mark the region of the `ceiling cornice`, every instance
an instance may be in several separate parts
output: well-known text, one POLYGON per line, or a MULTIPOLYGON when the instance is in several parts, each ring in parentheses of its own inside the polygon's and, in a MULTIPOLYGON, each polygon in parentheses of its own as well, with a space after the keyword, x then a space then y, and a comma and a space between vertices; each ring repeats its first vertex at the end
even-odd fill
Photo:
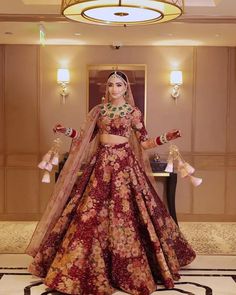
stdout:
POLYGON ((210 16, 204 16, 198 15, 193 17, 193 16, 182 15, 179 19, 174 20, 176 21, 174 22, 183 23, 195 23, 216 24, 221 23, 221 24, 225 23, 232 24, 236 23, 236 17, 228 16, 214 16, 208 17, 210 16))
POLYGON ((38 22, 42 21, 49 22, 67 21, 69 22, 67 18, 66 19, 63 15, 57 14, 0 14, 0 22, 38 22))
MULTIPOLYGON (((66 18, 62 15, 58 14, 0 14, 0 22, 38 22, 42 21, 47 22, 73 22, 66 18)), ((236 17, 231 17, 211 16, 213 17, 205 16, 188 16, 184 15, 173 21, 171 22, 179 23, 210 24, 235 24, 236 22, 236 17)))

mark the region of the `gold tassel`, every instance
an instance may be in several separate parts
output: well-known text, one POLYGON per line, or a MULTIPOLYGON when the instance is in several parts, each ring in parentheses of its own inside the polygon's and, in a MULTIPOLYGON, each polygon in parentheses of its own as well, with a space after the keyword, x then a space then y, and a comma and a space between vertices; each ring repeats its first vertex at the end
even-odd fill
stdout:
POLYGON ((180 173, 181 178, 184 178, 189 175, 187 171, 184 166, 182 166, 179 171, 180 173))
POLYGON ((42 182, 45 183, 50 183, 50 175, 48 171, 45 171, 43 175, 42 182))
POLYGON ((58 138, 53 141, 53 145, 51 149, 44 155, 42 160, 38 165, 39 168, 45 170, 42 180, 43 183, 50 183, 50 176, 49 172, 51 172, 53 168, 53 165, 58 165, 59 161, 59 151, 61 143, 61 142, 60 138, 58 138))
POLYGON ((49 162, 52 154, 52 152, 50 149, 43 157, 43 161, 48 162, 49 162))
POLYGON ((173 160, 171 159, 169 159, 167 163, 167 165, 165 169, 165 172, 169 172, 172 173, 173 171, 173 160))
POLYGON ((187 174, 193 174, 195 172, 195 168, 190 165, 189 163, 185 162, 184 165, 185 170, 189 173, 187 174))
POLYGON ((55 153, 51 161, 52 164, 54 165, 58 165, 59 163, 59 156, 58 152, 56 153, 55 153))
POLYGON ((179 170, 184 166, 184 162, 179 158, 177 160, 177 169, 179 170))
POLYGON ((46 164, 45 169, 46 170, 50 172, 52 171, 53 166, 50 162, 46 164))
POLYGON ((47 162, 44 160, 43 160, 38 164, 38 168, 43 169, 45 169, 47 162))
POLYGON ((202 179, 200 178, 195 177, 190 174, 193 174, 195 172, 195 168, 190 165, 189 163, 185 162, 181 155, 177 146, 172 144, 171 143, 169 150, 169 154, 167 164, 167 166, 165 170, 166 172, 173 172, 173 163, 176 159, 177 163, 177 167, 178 171, 179 172, 181 177, 184 178, 188 177, 193 185, 195 186, 199 186, 202 182, 202 179))
POLYGON ((200 185, 202 182, 202 178, 200 178, 189 175, 191 183, 196 187, 200 185))

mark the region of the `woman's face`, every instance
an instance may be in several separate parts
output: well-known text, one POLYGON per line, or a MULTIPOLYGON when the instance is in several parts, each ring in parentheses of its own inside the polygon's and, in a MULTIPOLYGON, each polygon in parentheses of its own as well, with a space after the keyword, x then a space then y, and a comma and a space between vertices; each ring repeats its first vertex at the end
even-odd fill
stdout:
POLYGON ((115 100, 120 98, 123 97, 127 89, 127 87, 123 80, 115 76, 112 76, 108 81, 108 91, 111 98, 115 100))

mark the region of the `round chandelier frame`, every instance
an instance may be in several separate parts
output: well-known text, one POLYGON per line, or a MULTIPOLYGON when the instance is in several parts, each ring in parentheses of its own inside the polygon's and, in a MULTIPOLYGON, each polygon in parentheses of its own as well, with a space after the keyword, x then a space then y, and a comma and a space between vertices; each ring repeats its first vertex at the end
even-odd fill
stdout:
POLYGON ((61 11, 64 16, 72 20, 85 23, 91 24, 115 26, 130 26, 143 25, 167 22, 171 21, 182 15, 184 8, 184 0, 62 0, 61 11))

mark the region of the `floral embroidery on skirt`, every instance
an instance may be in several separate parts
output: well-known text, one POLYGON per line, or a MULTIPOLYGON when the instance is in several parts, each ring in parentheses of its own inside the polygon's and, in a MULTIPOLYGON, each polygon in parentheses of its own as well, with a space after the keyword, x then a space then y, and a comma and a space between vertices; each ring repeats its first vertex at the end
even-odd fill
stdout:
POLYGON ((148 178, 135 157, 128 143, 116 145, 100 145, 97 151, 84 171, 83 175, 78 179, 74 187, 69 200, 60 218, 46 241, 42 245, 29 269, 31 273, 45 278, 45 284, 51 288, 68 294, 99 295, 111 295, 117 288, 133 295, 148 295, 155 291, 158 284, 163 284, 168 288, 173 288, 175 280, 179 280, 179 268, 189 263, 195 258, 195 253, 185 239, 172 219, 151 185, 148 178))

